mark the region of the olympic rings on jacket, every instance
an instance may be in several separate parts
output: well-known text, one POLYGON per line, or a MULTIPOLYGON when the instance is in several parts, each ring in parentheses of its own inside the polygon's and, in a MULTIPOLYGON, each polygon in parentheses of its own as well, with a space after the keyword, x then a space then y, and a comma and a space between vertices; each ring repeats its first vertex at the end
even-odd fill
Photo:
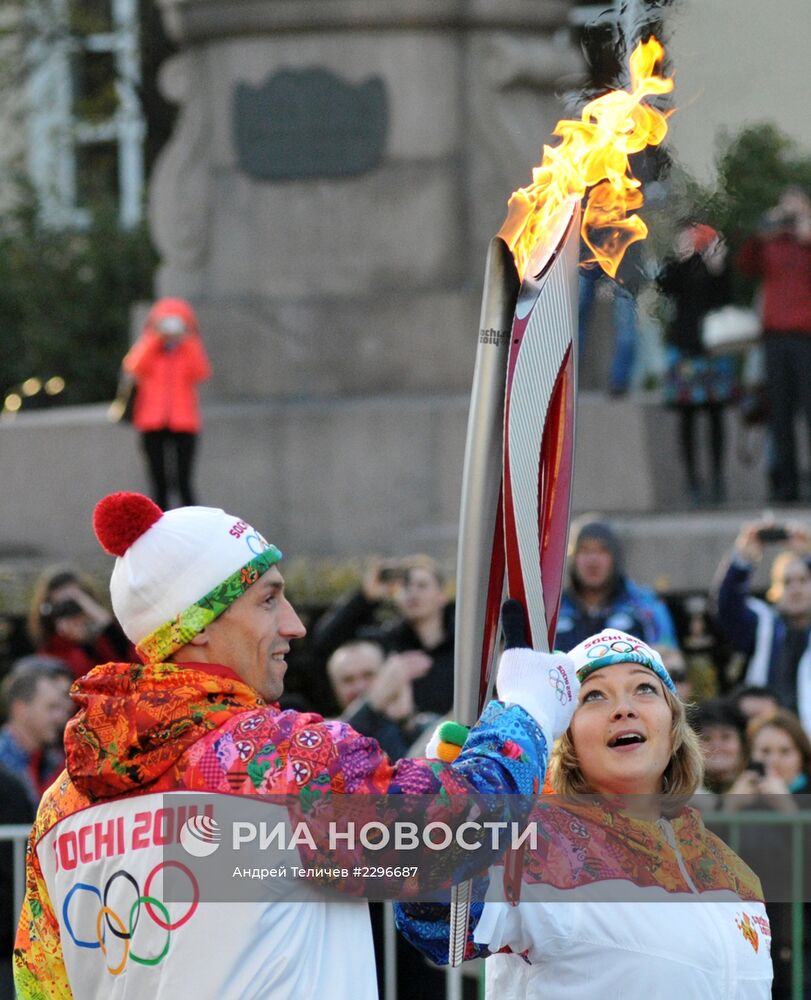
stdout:
POLYGON ((194 914, 199 904, 199 885, 194 875, 186 865, 177 861, 165 861, 156 865, 147 876, 143 891, 135 877, 123 868, 113 873, 105 884, 103 891, 89 883, 79 882, 73 885, 65 897, 62 908, 62 918, 64 926, 76 946, 82 948, 99 949, 106 959, 108 955, 106 940, 107 931, 124 942, 124 951, 120 962, 114 966, 107 964, 107 970, 114 977, 123 972, 128 960, 147 966, 159 965, 168 952, 171 941, 172 932, 183 926, 194 914), (192 899, 185 913, 173 921, 165 903, 151 894, 152 883, 160 871, 170 867, 178 869, 188 878, 192 888, 192 899), (77 936, 70 918, 70 905, 73 897, 82 892, 98 897, 98 909, 95 921, 96 940, 84 939, 77 936), (159 952, 152 955, 138 955, 132 949, 132 940, 140 919, 142 906, 154 925, 166 931, 166 937, 159 952), (126 919, 109 905, 110 890, 117 879, 125 879, 132 887, 134 899, 126 919))

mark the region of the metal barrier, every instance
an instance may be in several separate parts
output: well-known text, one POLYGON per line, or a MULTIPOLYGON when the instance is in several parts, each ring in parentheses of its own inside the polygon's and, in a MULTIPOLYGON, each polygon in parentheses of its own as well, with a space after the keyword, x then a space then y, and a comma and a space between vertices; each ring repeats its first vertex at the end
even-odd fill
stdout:
POLYGON ((805 873, 805 863, 803 847, 803 829, 811 824, 811 811, 799 811, 792 813, 764 810, 747 810, 742 812, 724 813, 709 813, 704 815, 705 824, 711 829, 717 825, 729 827, 730 833, 726 840, 733 851, 740 852, 741 830, 747 826, 780 826, 790 828, 791 834, 790 867, 792 888, 791 911, 791 950, 792 954, 791 995, 787 1000, 803 1000, 804 960, 803 948, 804 938, 804 910, 803 889, 805 873))

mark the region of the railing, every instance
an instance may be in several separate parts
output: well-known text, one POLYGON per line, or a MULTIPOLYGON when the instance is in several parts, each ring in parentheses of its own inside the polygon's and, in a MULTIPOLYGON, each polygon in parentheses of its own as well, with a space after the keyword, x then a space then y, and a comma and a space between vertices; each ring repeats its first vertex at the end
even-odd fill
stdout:
POLYGON ((719 826, 728 827, 729 833, 723 838, 737 854, 740 850, 742 828, 749 826, 780 826, 791 829, 790 864, 792 892, 791 904, 791 951, 792 955, 790 1000, 803 1000, 804 962, 804 899, 805 863, 803 845, 803 829, 811 824, 811 811, 805 810, 789 813, 766 810, 746 810, 741 812, 721 812, 704 814, 704 821, 710 829, 719 826))

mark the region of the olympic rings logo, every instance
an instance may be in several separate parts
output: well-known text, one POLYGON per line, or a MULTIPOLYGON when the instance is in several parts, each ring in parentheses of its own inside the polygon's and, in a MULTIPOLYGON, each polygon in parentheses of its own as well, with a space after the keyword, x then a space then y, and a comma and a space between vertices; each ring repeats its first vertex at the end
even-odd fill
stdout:
POLYGON ((594 659, 615 653, 625 654, 645 649, 644 644, 640 643, 631 643, 625 640, 618 639, 611 642, 605 643, 601 643, 588 650, 586 655, 590 659, 594 659))
POLYGON ((268 550, 272 546, 257 532, 245 536, 245 540, 250 551, 255 555, 259 555, 268 550))
POLYGON ((555 694, 557 698, 562 705, 571 700, 571 696, 570 687, 565 677, 557 667, 551 667, 548 672, 548 678, 550 686, 555 690, 555 694))
POLYGON ((63 924, 77 948, 100 949, 107 962, 106 969, 114 977, 123 972, 129 960, 144 966, 158 966, 169 951, 172 933, 190 920, 198 907, 200 894, 198 882, 187 866, 177 861, 165 861, 156 865, 148 874, 142 894, 138 881, 126 870, 120 869, 112 874, 105 884, 103 892, 95 885, 80 882, 73 885, 66 895, 62 908, 63 924), (188 878, 192 888, 193 897, 185 913, 173 921, 166 905, 151 893, 153 882, 159 872, 169 867, 179 869, 188 878), (95 940, 78 937, 70 918, 70 908, 73 898, 82 892, 97 897, 99 906, 95 921, 95 940), (132 941, 141 918, 142 908, 155 926, 167 933, 160 950, 151 955, 139 955, 133 950, 132 941), (117 879, 123 879, 132 887, 134 899, 125 918, 109 905, 110 892, 117 879), (107 932, 123 942, 123 956, 117 965, 109 965, 107 942, 107 932))

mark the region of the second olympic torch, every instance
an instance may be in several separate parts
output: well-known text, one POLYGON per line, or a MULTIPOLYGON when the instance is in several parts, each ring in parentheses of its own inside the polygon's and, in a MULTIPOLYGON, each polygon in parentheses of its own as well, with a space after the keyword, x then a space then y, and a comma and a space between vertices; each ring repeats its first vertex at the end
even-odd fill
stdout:
MULTIPOLYGON (((533 172, 533 185, 513 193, 506 221, 489 246, 464 462, 457 569, 454 718, 471 726, 479 716, 492 686, 501 604, 505 596, 516 598, 525 609, 530 644, 539 651, 549 651, 553 644, 564 574, 573 477, 577 322, 577 272, 581 234, 596 263, 613 277, 627 244, 647 235, 643 220, 626 212, 642 205, 640 186, 628 170, 628 155, 660 142, 667 131, 665 115, 642 99, 671 91, 672 81, 653 72, 665 53, 654 38, 636 48, 630 60, 631 88, 607 94, 587 104, 580 121, 560 121, 554 132, 564 139, 558 147, 545 147, 542 165, 533 172), (580 204, 588 190, 582 229, 580 225, 580 204)), ((449 964, 461 965, 466 951, 471 885, 468 881, 452 887, 449 964)), ((508 895, 516 902, 520 885, 520 865, 507 858, 508 895)))

